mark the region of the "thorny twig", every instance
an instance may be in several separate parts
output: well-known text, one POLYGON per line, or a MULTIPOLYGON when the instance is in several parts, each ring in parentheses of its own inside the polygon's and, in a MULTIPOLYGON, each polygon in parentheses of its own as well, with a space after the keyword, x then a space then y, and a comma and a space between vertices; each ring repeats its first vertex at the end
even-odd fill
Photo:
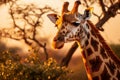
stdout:
POLYGON ((103 1, 104 0, 99 0, 99 3, 101 7, 103 13, 105 14, 106 12, 105 5, 103 1))

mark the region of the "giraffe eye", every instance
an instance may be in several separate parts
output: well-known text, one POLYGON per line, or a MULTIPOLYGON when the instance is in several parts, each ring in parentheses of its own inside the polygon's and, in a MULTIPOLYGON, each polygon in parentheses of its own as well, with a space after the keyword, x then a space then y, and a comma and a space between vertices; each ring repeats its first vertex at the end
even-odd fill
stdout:
POLYGON ((76 22, 72 22, 72 25, 76 26, 76 27, 80 25, 80 23, 76 22))

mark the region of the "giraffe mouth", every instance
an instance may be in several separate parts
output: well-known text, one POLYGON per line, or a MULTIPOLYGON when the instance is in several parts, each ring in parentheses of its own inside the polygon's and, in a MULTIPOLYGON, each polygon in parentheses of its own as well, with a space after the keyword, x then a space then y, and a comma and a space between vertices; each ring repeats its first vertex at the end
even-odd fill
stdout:
POLYGON ((56 49, 60 49, 64 46, 64 42, 60 41, 53 41, 52 46, 54 46, 52 47, 56 49))

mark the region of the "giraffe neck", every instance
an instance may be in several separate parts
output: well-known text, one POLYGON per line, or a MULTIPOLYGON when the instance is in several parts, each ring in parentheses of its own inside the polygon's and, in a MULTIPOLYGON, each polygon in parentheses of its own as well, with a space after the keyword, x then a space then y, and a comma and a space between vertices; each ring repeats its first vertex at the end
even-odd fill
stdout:
POLYGON ((107 80, 116 80, 120 79, 120 60, 116 57, 108 46, 105 42, 103 38, 101 36, 97 30, 97 34, 94 29, 95 29, 93 25, 88 21, 89 22, 88 26, 90 27, 88 28, 93 28, 88 30, 90 30, 86 36, 85 36, 84 40, 77 42, 80 44, 83 51, 82 52, 82 56, 86 69, 86 70, 88 77, 89 80, 104 80, 102 79, 107 80))

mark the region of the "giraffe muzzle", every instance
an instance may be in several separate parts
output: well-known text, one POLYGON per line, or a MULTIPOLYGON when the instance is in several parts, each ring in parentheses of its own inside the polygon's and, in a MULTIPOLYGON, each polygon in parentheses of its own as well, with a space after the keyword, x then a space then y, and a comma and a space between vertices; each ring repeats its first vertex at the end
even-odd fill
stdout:
POLYGON ((52 47, 56 49, 60 49, 64 46, 64 42, 58 41, 53 41, 52 43, 52 47))
POLYGON ((54 37, 53 42, 52 44, 53 48, 58 49, 62 48, 64 45, 64 38, 61 36, 56 37, 58 36, 54 37))

